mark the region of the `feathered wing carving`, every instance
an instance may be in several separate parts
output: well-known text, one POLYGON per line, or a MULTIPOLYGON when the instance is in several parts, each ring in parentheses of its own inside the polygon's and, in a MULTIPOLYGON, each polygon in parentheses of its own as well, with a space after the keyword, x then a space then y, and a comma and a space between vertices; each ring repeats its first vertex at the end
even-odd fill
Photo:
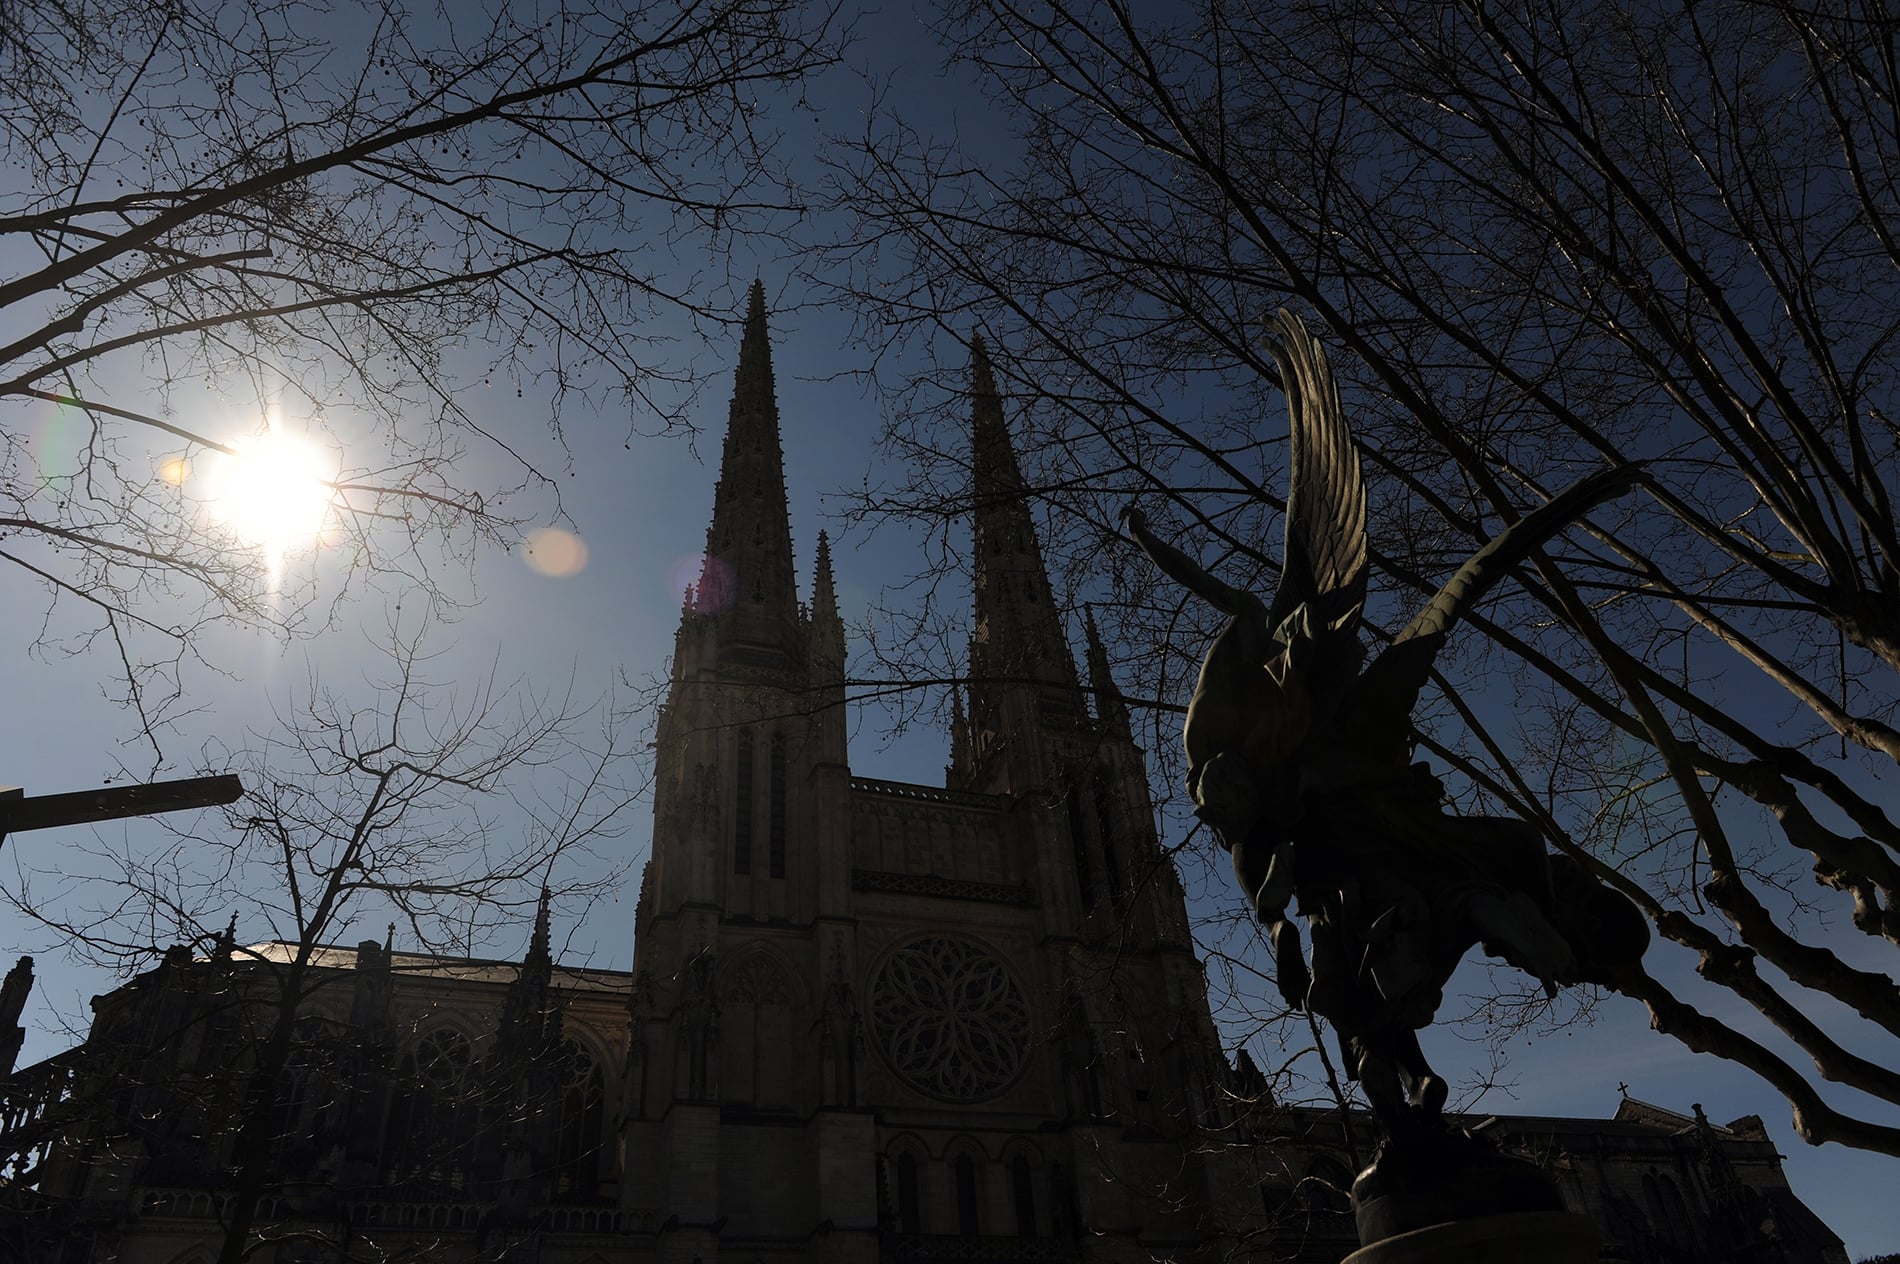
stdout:
POLYGON ((1404 630, 1394 638, 1394 645, 1422 636, 1442 635, 1507 572, 1575 520, 1588 513, 1599 504, 1630 489, 1644 476, 1641 463, 1598 471, 1585 476, 1502 531, 1462 565, 1404 630))
POLYGON ((1645 476, 1640 463, 1595 472, 1582 478, 1499 533, 1464 563, 1365 671, 1357 684, 1357 727, 1365 734, 1383 733, 1393 738, 1402 733, 1433 663, 1452 626, 1507 573, 1562 530, 1600 504, 1628 490, 1645 476))
POLYGON ((1365 671, 1357 631, 1366 596, 1369 564, 1366 491, 1358 456, 1324 349, 1293 314, 1282 308, 1270 323, 1266 343, 1280 370, 1289 408, 1289 476, 1283 573, 1271 607, 1209 575, 1193 559, 1151 534, 1138 508, 1124 510, 1129 532, 1163 571, 1234 618, 1207 653, 1183 734, 1195 770, 1218 754, 1255 740, 1264 720, 1258 676, 1264 671, 1304 695, 1287 723, 1319 725, 1327 746, 1355 748, 1361 761, 1406 763, 1410 757, 1410 712, 1450 629, 1497 581, 1566 526, 1643 478, 1640 464, 1590 474, 1523 517, 1473 555, 1365 671))
POLYGON ((1270 626, 1279 634, 1285 621, 1306 605, 1305 630, 1312 636, 1354 635, 1367 587, 1366 494, 1358 455, 1340 405, 1338 391, 1323 347, 1309 335, 1298 317, 1282 308, 1269 326, 1267 345, 1280 370, 1290 412, 1289 483, 1283 575, 1270 612, 1270 626))

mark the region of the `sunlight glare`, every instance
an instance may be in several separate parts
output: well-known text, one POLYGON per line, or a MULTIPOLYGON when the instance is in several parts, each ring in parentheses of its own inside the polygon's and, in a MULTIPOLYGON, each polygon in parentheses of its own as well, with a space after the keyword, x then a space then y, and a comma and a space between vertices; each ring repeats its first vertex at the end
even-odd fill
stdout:
POLYGON ((274 578, 284 557, 308 551, 318 545, 332 506, 337 459, 310 440, 273 427, 254 439, 238 444, 235 455, 219 455, 206 474, 206 512, 245 542, 266 552, 274 578))

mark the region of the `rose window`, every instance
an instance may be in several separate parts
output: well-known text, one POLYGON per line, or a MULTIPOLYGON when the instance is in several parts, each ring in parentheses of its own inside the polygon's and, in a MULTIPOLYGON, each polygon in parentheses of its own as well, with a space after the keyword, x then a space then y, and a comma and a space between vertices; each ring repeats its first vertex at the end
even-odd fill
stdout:
POLYGON ((975 1101, 1000 1091, 1019 1074, 1026 1056, 1029 1018, 1024 996, 1000 962, 972 942, 934 936, 912 942, 893 951, 883 962, 871 987, 870 1026, 881 1053, 895 1071, 920 1090, 953 1101, 975 1101))

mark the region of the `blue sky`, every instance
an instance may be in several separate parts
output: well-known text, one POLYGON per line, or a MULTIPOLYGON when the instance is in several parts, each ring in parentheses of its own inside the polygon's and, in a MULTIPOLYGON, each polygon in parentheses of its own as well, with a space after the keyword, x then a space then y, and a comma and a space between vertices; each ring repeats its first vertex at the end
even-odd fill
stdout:
MULTIPOLYGON (((482 598, 456 623, 437 626, 432 642, 447 655, 439 670, 473 674, 492 664, 501 676, 588 695, 609 688, 620 671, 636 679, 662 669, 678 619, 679 581, 703 546, 736 339, 708 341, 682 326, 674 350, 715 375, 693 413, 702 428, 698 441, 660 440, 623 445, 624 418, 572 425, 573 462, 562 496, 589 553, 585 569, 560 580, 535 573, 518 552, 478 554, 469 577, 482 598)), ((1632 1095, 1684 1113, 1698 1101, 1715 1121, 1760 1113, 1783 1152, 1796 1191, 1847 1240, 1852 1258, 1900 1249, 1900 1218, 1889 1192, 1900 1185, 1900 1161, 1830 1146, 1812 1150, 1794 1137, 1781 1099, 1744 1072, 1649 1032, 1639 1005, 1609 997, 1592 1023, 1512 1042, 1510 1095, 1494 1089, 1477 1109, 1588 1116, 1611 1113, 1622 1082, 1632 1095)), ((773 325, 791 511, 801 586, 808 584, 816 532, 830 528, 841 604, 852 621, 915 563, 915 542, 894 531, 840 533, 833 496, 873 474, 880 406, 847 371, 863 367, 861 354, 847 350, 852 312, 806 308, 788 262, 767 256, 737 265, 728 292, 735 313, 755 266, 779 315, 773 325)), ((53 660, 28 653, 43 602, 37 588, 0 569, 0 676, 12 723, 0 728, 0 782, 42 793, 81 789, 149 764, 125 713, 103 700, 99 655, 53 660)), ((314 668, 340 686, 359 673, 368 641, 353 624, 378 625, 400 594, 363 593, 335 632, 288 647, 266 639, 226 638, 214 647, 228 678, 198 672, 193 699, 202 705, 168 744, 182 766, 208 737, 237 746, 246 730, 266 730, 314 668)), ((965 84, 935 77, 934 56, 907 10, 868 18, 852 61, 905 79, 926 126, 957 127, 967 142, 1004 144, 965 84)), ((70 1040, 62 1024, 83 1018, 86 999, 115 981, 61 965, 42 931, 0 913, 0 952, 36 952, 41 981, 29 1009, 24 1065, 52 1053, 70 1040)), ((948 741, 918 732, 883 750, 876 715, 862 715, 852 741, 855 772, 931 783, 940 779, 948 741)), ((567 961, 624 967, 631 956, 632 891, 561 923, 567 961)), ((786 125, 794 145, 812 145, 820 127, 849 133, 870 92, 843 78, 814 94, 822 118, 794 117, 786 125)), ((92 831, 48 831, 12 837, 0 857, 0 884, 26 868, 55 868, 92 831)), ((1432 1034, 1433 1061, 1468 1079, 1487 1063, 1480 1047, 1448 1030, 1432 1034)), ((635 871, 647 848, 645 810, 613 846, 635 871)), ((483 419, 505 427, 518 406, 499 390, 476 405, 483 419)), ((382 917, 372 911, 343 940, 382 933, 382 917)), ((518 952, 526 930, 495 942, 497 956, 518 952)), ((1719 1017, 1758 1027, 1738 1003, 1719 1017)), ((145 825, 104 827, 137 843, 145 825)), ((1459 983, 1479 990, 1484 972, 1469 969, 1459 983)), ((1865 965, 1887 968, 1868 945, 1865 965)))

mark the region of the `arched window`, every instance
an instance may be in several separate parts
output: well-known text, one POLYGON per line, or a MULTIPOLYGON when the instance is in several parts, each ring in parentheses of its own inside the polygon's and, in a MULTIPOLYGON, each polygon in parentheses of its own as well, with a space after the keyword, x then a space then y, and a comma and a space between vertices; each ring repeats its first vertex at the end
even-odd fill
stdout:
POLYGON ((769 859, 769 877, 776 879, 785 877, 786 835, 786 739, 782 733, 775 733, 771 740, 769 774, 770 778, 769 859))
POLYGON ((899 1230, 904 1235, 916 1235, 922 1233, 921 1208, 918 1161, 913 1153, 907 1151, 900 1154, 896 1162, 899 1230))
POLYGON ((1344 1215, 1350 1212, 1350 1193, 1352 1178, 1346 1167, 1333 1157, 1320 1156, 1310 1163, 1300 1187, 1303 1200, 1309 1211, 1317 1215, 1328 1216, 1344 1215))
POLYGON ((468 1040, 458 1032, 445 1028, 427 1034, 401 1062, 390 1126, 387 1169, 393 1181, 420 1186, 435 1192, 461 1192, 467 1185, 466 1166, 476 1124, 476 1114, 469 1074, 472 1058, 468 1040))
POLYGON ((1060 1237, 1067 1236, 1077 1231, 1081 1224, 1078 1195, 1074 1178, 1059 1161, 1051 1161, 1048 1170, 1048 1187, 1050 1194, 1050 1217, 1053 1235, 1060 1237))
POLYGON ((1679 1246, 1690 1247, 1695 1246, 1698 1235, 1682 1194, 1676 1182, 1666 1174, 1658 1177, 1662 1192, 1664 1205, 1668 1211, 1673 1229, 1671 1237, 1679 1246))
POLYGON ((1032 1172, 1027 1157, 1019 1153, 1014 1158, 1011 1164, 1011 1182, 1018 1237, 1037 1237, 1037 1224, 1032 1172))
POLYGON ((1644 1174, 1642 1181, 1646 1203, 1656 1236, 1662 1241, 1676 1245, 1683 1245, 1693 1240, 1693 1229, 1689 1222, 1688 1211, 1679 1189, 1671 1178, 1652 1169, 1644 1174))
POLYGON ((319 1018, 307 1017, 297 1021, 281 1082, 277 1126, 279 1142, 275 1152, 281 1165, 288 1167, 306 1166, 330 1139, 329 1135, 340 1121, 340 1092, 336 1081, 334 1037, 329 1025, 319 1018))
POLYGON ((754 951, 724 971, 720 984, 721 1097, 725 1102, 783 1109, 794 1105, 796 1039, 793 1030, 791 989, 782 970, 768 954, 754 951))
POLYGON ((1113 797, 1106 779, 1098 773, 1094 785, 1094 803, 1105 871, 1105 878, 1112 904, 1118 913, 1124 909, 1126 882, 1118 849, 1113 797))
POLYGON ((1662 1201, 1659 1185, 1654 1170, 1643 1173, 1641 1182, 1644 1194, 1646 1208, 1655 1236, 1666 1240, 1668 1236, 1668 1215, 1662 1201))
POLYGON ((1100 1047, 1095 1037, 1093 1028, 1084 1026, 1082 1033, 1082 1044, 1084 1063, 1082 1070, 1085 1112, 1093 1119, 1105 1118, 1110 1113, 1108 1100, 1103 1091, 1100 1047))
POLYGON ((1097 896, 1089 862, 1087 840, 1079 797, 1072 786, 1065 795, 1065 802, 1076 876, 1084 914, 1094 911, 1097 896))
POLYGON ((963 1154, 957 1157, 954 1164, 954 1170, 958 1223, 958 1234, 966 1236, 977 1236, 980 1232, 975 1164, 969 1155, 963 1154))
POLYGON ((735 761, 735 780, 733 872, 740 875, 750 875, 753 832, 753 739, 750 732, 742 730, 737 737, 735 761))
POLYGON ((598 1190, 599 1157, 604 1129, 604 1080, 598 1067, 590 1056, 571 1040, 564 1045, 567 1071, 563 1087, 555 1188, 558 1197, 580 1200, 592 1198, 598 1190))

